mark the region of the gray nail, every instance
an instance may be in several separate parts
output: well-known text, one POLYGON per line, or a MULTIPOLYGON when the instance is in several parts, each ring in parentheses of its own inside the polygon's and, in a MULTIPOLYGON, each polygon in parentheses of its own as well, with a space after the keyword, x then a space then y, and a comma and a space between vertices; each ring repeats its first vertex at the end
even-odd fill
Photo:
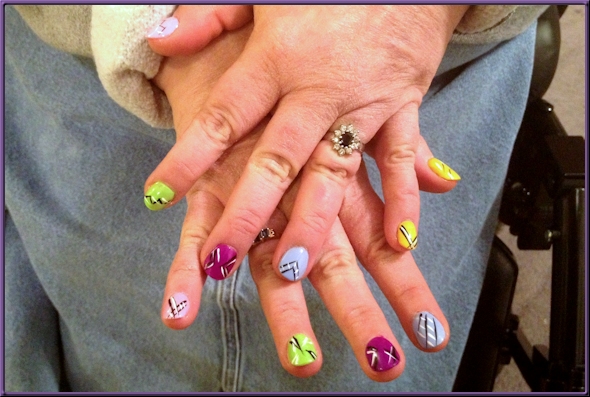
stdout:
POLYGON ((413 329, 419 344, 426 349, 432 349, 439 345, 444 341, 446 334, 442 325, 431 313, 424 311, 419 313, 414 317, 413 324, 413 329))
POLYGON ((302 247, 293 247, 284 254, 279 264, 279 270, 285 278, 291 281, 295 281, 300 279, 304 275, 307 268, 309 256, 307 250, 302 247))

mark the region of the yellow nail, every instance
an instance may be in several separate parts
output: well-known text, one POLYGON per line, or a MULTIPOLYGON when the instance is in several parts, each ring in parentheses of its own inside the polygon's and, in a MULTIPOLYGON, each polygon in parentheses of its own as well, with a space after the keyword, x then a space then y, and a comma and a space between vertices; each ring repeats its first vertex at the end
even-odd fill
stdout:
POLYGON ((409 250, 415 249, 417 245, 418 237, 416 228, 413 222, 408 219, 400 224, 397 235, 398 240, 401 246, 409 250))
POLYGON ((428 161, 428 165, 431 170, 440 177, 448 181, 457 181, 461 179, 458 173, 457 173, 447 165, 440 160, 436 158, 432 158, 428 161))

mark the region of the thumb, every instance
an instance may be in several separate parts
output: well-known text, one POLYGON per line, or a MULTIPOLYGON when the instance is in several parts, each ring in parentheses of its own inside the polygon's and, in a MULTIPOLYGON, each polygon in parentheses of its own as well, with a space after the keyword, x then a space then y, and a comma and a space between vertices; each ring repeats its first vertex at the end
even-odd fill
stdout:
POLYGON ((173 15, 162 21, 147 32, 146 37, 152 50, 161 55, 166 56, 189 55, 198 51, 206 46, 223 32, 237 29, 245 25, 253 19, 252 5, 181 5, 176 10, 173 15))

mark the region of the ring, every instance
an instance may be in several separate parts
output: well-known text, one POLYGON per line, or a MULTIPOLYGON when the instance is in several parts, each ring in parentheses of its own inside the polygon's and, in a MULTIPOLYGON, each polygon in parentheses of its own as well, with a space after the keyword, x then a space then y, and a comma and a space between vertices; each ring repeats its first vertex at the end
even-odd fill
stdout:
POLYGON ((340 156, 349 155, 355 150, 358 150, 361 154, 364 148, 364 144, 360 140, 358 136, 358 130, 351 124, 345 125, 343 124, 337 129, 332 133, 331 141, 334 143, 333 148, 340 156))
POLYGON ((277 237, 275 232, 274 229, 270 228, 264 228, 258 234, 253 242, 253 246, 254 245, 258 244, 268 239, 271 239, 277 237))

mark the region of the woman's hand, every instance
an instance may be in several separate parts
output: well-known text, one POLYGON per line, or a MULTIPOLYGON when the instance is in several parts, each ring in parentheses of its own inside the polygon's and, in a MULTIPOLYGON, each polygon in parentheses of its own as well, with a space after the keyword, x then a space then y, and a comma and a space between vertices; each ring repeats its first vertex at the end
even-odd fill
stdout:
MULTIPOLYGON (((407 333, 420 349, 437 352, 447 344, 449 333, 448 324, 418 269, 410 253, 397 254, 387 244, 382 230, 383 204, 370 187, 365 171, 362 167, 347 188, 342 212, 344 224, 336 220, 317 256, 317 264, 309 273, 309 279, 318 292, 349 342, 361 366, 370 378, 379 381, 388 381, 400 375, 404 366, 404 356, 381 311, 364 280, 355 258, 355 253, 376 280, 397 313, 407 333), (430 322, 438 332, 438 338, 432 338, 422 332, 420 320, 427 314, 439 320, 430 322), (352 236, 354 240, 351 246, 345 232, 352 236)), ((231 192, 267 123, 266 117, 252 133, 235 144, 200 178, 187 194, 188 207, 178 250, 169 272, 162 308, 162 319, 170 328, 181 329, 187 327, 195 320, 206 275, 199 257, 205 242, 220 218, 231 192)), ((300 283, 292 283, 278 277, 271 259, 279 241, 270 239, 250 249, 251 274, 258 288, 263 309, 267 317, 281 363, 287 371, 297 376, 310 376, 319 370, 323 359, 319 342, 314 336, 309 320, 300 283), (304 344, 300 334, 305 334, 314 345, 304 344)), ((233 62, 231 51, 239 53, 251 29, 247 27, 237 31, 223 34, 217 41, 199 53, 188 57, 167 58, 156 80, 166 92, 173 108, 179 139, 209 90, 218 76, 233 62)), ((297 181, 288 190, 266 225, 280 233, 285 227, 300 185, 297 181)), ((439 178, 423 166, 416 168, 425 185, 436 191, 445 188, 439 178)), ((426 146, 422 145, 419 157, 422 164, 431 156, 426 146)))
MULTIPOLYGON (((255 126, 260 119, 274 109, 275 113, 246 166, 222 217, 205 245, 202 260, 220 244, 232 247, 243 259, 256 233, 263 227, 285 191, 307 161, 302 177, 302 185, 288 226, 280 242, 273 262, 280 268, 293 247, 303 247, 311 264, 340 209, 346 187, 350 184, 360 164, 361 156, 355 151, 350 157, 340 157, 331 149, 332 143, 320 139, 330 127, 353 122, 365 143, 375 136, 368 148, 381 169, 385 198, 384 230, 389 242, 395 248, 414 248, 417 240, 419 201, 416 169, 426 168, 426 161, 418 162, 416 155, 420 141, 418 126, 418 106, 437 68, 453 28, 466 8, 461 6, 334 7, 279 7, 255 7, 255 26, 244 52, 214 87, 201 109, 183 113, 182 137, 164 160, 147 180, 147 190, 157 181, 171 187, 173 194, 172 204, 177 201, 199 176, 232 144, 255 126)), ((434 161, 447 180, 459 177, 441 163, 434 161)), ((440 180, 438 191, 450 190, 456 182, 440 180)))
MULTIPOLYGON (((438 351, 447 345, 449 333, 448 324, 410 253, 397 253, 387 244, 381 227, 383 206, 381 200, 372 192, 364 167, 348 188, 342 211, 343 226, 338 218, 331 228, 308 278, 348 341, 361 367, 368 377, 376 381, 390 381, 402 374, 405 363, 404 355, 381 309, 372 294, 357 263, 355 254, 375 279, 397 314, 405 330, 418 348, 427 351, 438 351), (347 233, 356 242, 351 245, 347 233)), ((187 195, 187 212, 177 253, 170 268, 162 308, 162 319, 168 327, 182 329, 190 325, 197 317, 201 294, 207 275, 198 259, 204 243, 221 216, 233 186, 266 124, 266 119, 253 132, 232 146, 208 172, 201 177, 187 195)), ((279 359, 284 369, 295 376, 306 377, 319 372, 323 359, 320 342, 315 336, 310 322, 301 283, 293 283, 277 276, 271 261, 279 240, 267 240, 252 247, 249 253, 250 272, 258 290, 262 307, 274 339, 279 359)), ((298 178, 288 191, 266 225, 280 234, 286 227, 299 184, 298 178)))

